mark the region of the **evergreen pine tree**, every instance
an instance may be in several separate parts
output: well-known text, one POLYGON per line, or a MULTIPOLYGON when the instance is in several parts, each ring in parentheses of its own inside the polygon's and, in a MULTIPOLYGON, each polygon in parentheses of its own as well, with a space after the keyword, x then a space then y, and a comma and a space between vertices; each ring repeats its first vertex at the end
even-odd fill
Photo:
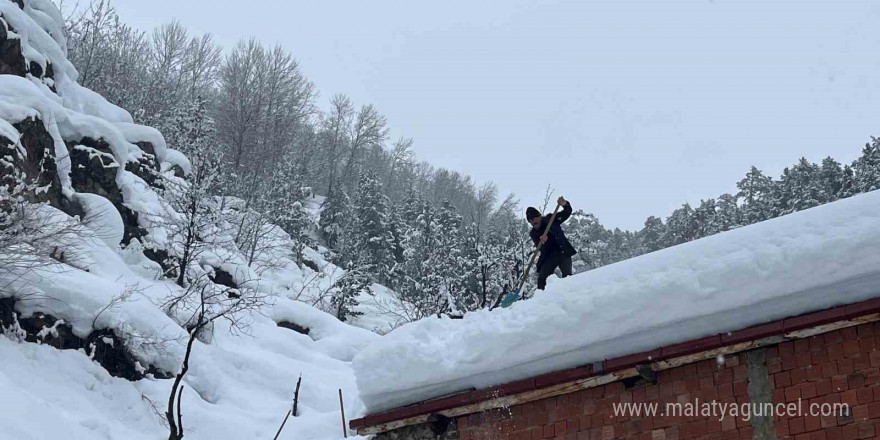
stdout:
POLYGON ((841 187, 837 195, 838 199, 848 198, 855 194, 857 190, 855 186, 855 182, 854 171, 850 165, 845 165, 843 169, 841 181, 841 187))
POLYGON ((266 192, 259 198, 265 206, 257 206, 256 208, 267 214, 267 221, 280 227, 291 236, 294 246, 294 253, 297 259, 301 258, 302 250, 312 242, 307 235, 309 220, 305 207, 306 199, 310 194, 310 189, 305 187, 301 176, 298 171, 298 164, 293 153, 283 156, 280 163, 274 169, 266 192))
POLYGON ((715 199, 710 198, 706 200, 701 200, 700 206, 697 207, 694 211, 694 219, 696 231, 695 239, 715 234, 720 231, 714 229, 716 223, 717 209, 715 199))
POLYGON ((390 269, 395 266, 394 251, 394 241, 387 215, 389 207, 388 198, 382 193, 380 183, 373 172, 365 172, 361 174, 356 193, 356 198, 353 204, 352 209, 354 220, 352 259, 357 262, 359 266, 368 267, 368 272, 381 282, 387 282, 390 278, 390 269))
POLYGON ((504 222, 496 222, 481 241, 476 237, 476 258, 473 290, 480 303, 474 308, 486 308, 495 306, 496 301, 500 300, 503 295, 513 291, 520 280, 529 254, 533 248, 533 244, 527 233, 529 225, 511 213, 502 213, 509 214, 504 222))
POLYGON ((857 159, 853 164, 854 180, 854 188, 857 193, 861 193, 871 191, 880 188, 880 138, 872 138, 872 142, 864 147, 862 156, 857 159))
POLYGON ((389 231, 391 235, 391 253, 393 260, 393 265, 389 271, 389 283, 393 286, 402 269, 404 261, 404 241, 409 226, 404 219, 405 214, 391 205, 389 205, 389 210, 387 215, 389 231))
POLYGON ((822 192, 821 188, 820 169, 817 165, 811 163, 802 157, 798 163, 790 168, 785 168, 780 180, 775 186, 774 212, 776 216, 783 215, 821 205, 822 192))
POLYGON ((652 252, 667 247, 663 241, 666 236, 666 228, 661 219, 650 215, 645 221, 644 226, 640 234, 641 236, 641 246, 645 253, 652 252))
POLYGON ((844 170, 841 166, 841 164, 829 156, 823 160, 819 176, 820 182, 819 186, 820 190, 820 204, 835 201, 840 197, 844 184, 845 177, 844 170))
POLYGON ((415 251, 414 247, 418 242, 413 238, 421 233, 418 226, 421 215, 425 208, 424 203, 414 190, 409 190, 399 207, 390 209, 389 214, 393 244, 393 253, 395 257, 396 265, 392 274, 391 287, 397 290, 406 289, 406 277, 419 276, 413 272, 417 265, 409 263, 415 251))
POLYGON ((714 233, 721 232, 737 228, 742 226, 742 213, 738 205, 737 197, 733 195, 725 193, 719 197, 716 203, 716 213, 713 224, 708 228, 714 233))
POLYGON ((422 199, 414 189, 409 189, 403 199, 400 208, 401 218, 407 229, 415 228, 419 217, 422 213, 424 208, 422 199))
POLYGON ((774 183, 770 177, 766 176, 759 170, 756 167, 752 166, 744 179, 737 183, 737 188, 741 191, 736 195, 743 201, 742 208, 743 220, 745 224, 751 224, 765 220, 773 217, 772 200, 774 183))
POLYGON ((330 305, 335 315, 340 321, 344 322, 353 317, 364 315, 363 313, 354 309, 359 305, 358 298, 362 293, 366 294, 370 293, 369 287, 370 283, 369 277, 358 268, 355 267, 353 262, 349 262, 346 267, 346 273, 334 283, 335 291, 331 299, 330 305))
POLYGON ((566 236, 577 251, 573 265, 576 271, 582 271, 596 268, 607 263, 608 258, 605 252, 608 247, 606 241, 608 232, 600 223, 595 215, 578 210, 567 220, 565 228, 566 236))
POLYGON ((450 310, 465 305, 466 301, 462 299, 466 293, 466 280, 470 270, 468 259, 464 252, 465 242, 465 235, 462 230, 462 219, 453 206, 449 201, 444 201, 438 210, 436 218, 437 236, 437 251, 432 253, 426 264, 430 265, 434 270, 435 277, 440 284, 441 289, 438 293, 444 296, 450 310))
POLYGON ((438 287, 441 283, 436 274, 437 268, 426 263, 435 258, 434 254, 439 250, 437 234, 439 229, 436 224, 433 206, 428 201, 423 201, 413 226, 408 231, 404 240, 404 257, 405 261, 403 273, 397 285, 398 293, 402 299, 413 306, 418 318, 434 314, 438 307, 438 287))
POLYGON ((616 228, 608 234, 608 246, 606 250, 607 260, 606 264, 610 264, 625 260, 638 254, 639 241, 631 231, 624 231, 618 228, 616 228))
POLYGON ((473 223, 462 228, 459 232, 460 236, 458 241, 459 251, 457 266, 459 283, 457 291, 453 293, 454 304, 453 313, 475 310, 482 307, 481 285, 479 281, 481 265, 485 256, 480 252, 485 250, 479 228, 473 223))
POLYGON ((349 223, 350 209, 350 203, 346 194, 337 188, 333 188, 322 203, 322 209, 319 221, 319 226, 321 234, 328 248, 336 251, 337 255, 341 255, 346 249, 346 228, 349 223))
POLYGON ((697 238, 697 229, 695 220, 694 211, 687 202, 682 207, 677 209, 667 218, 666 225, 666 234, 664 241, 671 245, 675 245, 687 242, 697 238))

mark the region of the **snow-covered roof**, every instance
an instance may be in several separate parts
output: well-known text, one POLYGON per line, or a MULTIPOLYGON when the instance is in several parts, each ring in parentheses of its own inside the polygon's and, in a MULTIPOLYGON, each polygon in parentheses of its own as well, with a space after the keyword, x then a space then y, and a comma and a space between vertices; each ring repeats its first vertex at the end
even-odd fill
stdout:
POLYGON ((472 388, 484 388, 542 374, 740 329, 770 321, 880 296, 880 190, 677 246, 550 283, 546 290, 509 308, 469 313, 462 320, 426 319, 397 329, 366 348, 353 361, 358 387, 368 412, 373 413, 472 388))

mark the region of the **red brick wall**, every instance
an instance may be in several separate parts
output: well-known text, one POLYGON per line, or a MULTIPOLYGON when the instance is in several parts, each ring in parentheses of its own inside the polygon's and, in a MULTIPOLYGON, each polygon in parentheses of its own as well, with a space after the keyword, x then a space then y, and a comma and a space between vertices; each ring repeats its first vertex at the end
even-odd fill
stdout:
POLYGON ((880 438, 880 350, 880 345, 874 334, 880 336, 880 322, 834 331, 799 341, 784 343, 767 350, 767 370, 772 374, 773 402, 791 402, 800 399, 812 403, 847 403, 851 411, 849 415, 817 417, 776 418, 775 423, 776 432, 780 439, 853 439, 880 438))
MULTIPOLYGON (((614 417, 612 404, 616 403, 658 402, 661 413, 666 402, 698 402, 749 403, 749 370, 745 353, 726 357, 724 364, 709 360, 659 372, 656 384, 637 383, 628 388, 620 382, 512 407, 461 417, 456 420, 461 440, 600 440, 623 439, 667 440, 688 439, 753 439, 752 421, 727 416, 720 422, 717 417, 693 417, 664 415, 633 417, 614 417)), ((801 401, 805 408, 811 403, 848 403, 851 413, 827 417, 790 417, 777 415, 773 422, 777 439, 820 440, 880 438, 880 323, 863 325, 766 348, 766 373, 774 404, 801 401)))

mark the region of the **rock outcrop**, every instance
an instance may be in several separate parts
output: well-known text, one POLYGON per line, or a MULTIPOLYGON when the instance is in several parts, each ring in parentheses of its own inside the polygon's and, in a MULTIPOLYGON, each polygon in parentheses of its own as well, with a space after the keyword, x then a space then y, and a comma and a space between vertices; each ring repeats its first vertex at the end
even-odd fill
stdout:
MULTIPOLYGON (((160 227, 150 220, 162 217, 163 168, 168 176, 184 177, 190 165, 183 155, 167 148, 164 139, 156 130, 135 124, 129 114, 76 83, 78 74, 67 58, 61 13, 48 0, 0 0, 0 191, 6 191, 10 197, 0 197, 0 209, 10 210, 14 201, 22 198, 30 204, 48 205, 70 216, 69 222, 81 220, 116 253, 133 252, 124 249, 137 240, 136 252, 143 255, 128 258, 154 259, 164 265, 174 259, 173 252, 163 248, 163 240, 151 238, 151 227, 160 227), (91 217, 108 216, 112 218, 88 222, 91 217), (103 227, 113 231, 99 231, 103 227)), ((109 320, 87 332, 74 330, 68 317, 51 313, 51 307, 34 306, 33 301, 25 307, 20 301, 22 296, 15 292, 0 291, 0 331, 19 333, 22 340, 52 345, 57 348, 83 350, 115 376, 136 380, 149 373, 164 377, 168 376, 129 349, 126 332, 113 327, 125 322, 121 319, 109 320)), ((47 257, 74 270, 88 272, 88 266, 72 264, 65 256, 64 245, 58 245, 47 257)), ((232 276, 220 272, 218 282, 229 285, 232 276)), ((66 313, 81 307, 70 306, 66 313)))

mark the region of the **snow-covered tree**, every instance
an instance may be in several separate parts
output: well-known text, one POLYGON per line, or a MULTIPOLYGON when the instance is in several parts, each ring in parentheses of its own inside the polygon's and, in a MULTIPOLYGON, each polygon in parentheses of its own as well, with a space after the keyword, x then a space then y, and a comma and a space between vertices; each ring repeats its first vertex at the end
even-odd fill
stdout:
POLYGON ((757 167, 752 166, 750 170, 742 180, 737 183, 737 187, 740 191, 737 195, 742 201, 742 210, 744 222, 750 224, 765 220, 773 217, 773 211, 772 198, 774 191, 774 184, 773 179, 763 174, 757 167))
POLYGON ((351 208, 349 198, 341 189, 337 188, 331 191, 326 197, 323 203, 319 225, 321 235, 328 247, 336 251, 341 254, 347 252, 347 237, 348 233, 347 228, 353 221, 350 212, 351 208))
POLYGON ((390 270, 395 264, 394 252, 395 244, 388 218, 389 201, 382 192, 380 183, 375 175, 370 172, 363 172, 357 187, 355 199, 352 204, 353 224, 353 240, 351 256, 360 266, 369 266, 368 270, 377 280, 384 281, 389 280, 390 270))
POLYGON ((168 232, 166 250, 170 258, 163 263, 167 275, 174 276, 177 284, 182 287, 189 285, 189 279, 201 277, 200 272, 190 273, 191 267, 205 251, 219 245, 226 235, 221 228, 221 210, 215 197, 222 187, 224 173, 222 152, 215 143, 215 134, 212 120, 205 111, 204 101, 197 99, 190 108, 191 112, 177 119, 169 131, 180 149, 188 154, 193 168, 185 180, 174 176, 165 176, 162 193, 169 207, 167 214, 153 220, 164 225, 168 232))
MULTIPOLYGON (((373 105, 364 105, 356 114, 350 127, 348 136, 349 142, 347 158, 340 176, 348 188, 352 187, 356 182, 360 186, 360 180, 355 180, 357 175, 356 171, 368 149, 381 149, 388 137, 387 120, 382 116, 373 105)), ((378 180, 378 176, 373 176, 373 179, 378 180)))
POLYGON ((841 186, 839 191, 836 197, 839 199, 851 197, 853 195, 858 192, 856 186, 855 178, 853 168, 849 165, 845 165, 842 172, 841 181, 841 186))
POLYGON ((854 174, 854 184, 856 192, 867 192, 880 188, 880 138, 876 138, 872 137, 872 141, 863 148, 862 156, 855 161, 852 167, 854 174))
POLYGON ((393 260, 393 265, 389 270, 388 276, 389 276, 390 285, 393 285, 402 267, 401 266, 404 261, 404 254, 405 250, 404 245, 405 236, 409 227, 404 219, 405 213, 401 211, 389 203, 389 209, 387 214, 388 224, 388 230, 391 236, 391 253, 393 260))
POLYGON ((566 236, 578 252, 573 261, 573 267, 575 271, 582 271, 592 269, 601 266, 606 258, 607 242, 609 233, 593 214, 579 210, 574 212, 565 225, 566 236))
POLYGON ((125 108, 136 115, 142 113, 147 92, 144 85, 151 82, 150 63, 152 58, 146 34, 123 23, 113 7, 105 0, 92 2, 87 8, 68 20, 66 29, 68 48, 68 58, 77 68, 79 74, 78 83, 99 93, 110 101, 125 108))
POLYGON ((369 294, 370 278, 361 268, 356 267, 352 261, 346 267, 346 273, 334 283, 334 292, 331 298, 330 305, 337 319, 344 322, 353 317, 361 316, 363 313, 354 309, 359 304, 358 297, 362 294, 369 294))
POLYGON ((663 240, 671 245, 675 245, 687 242, 697 238, 698 234, 697 226, 693 208, 687 202, 673 212, 666 220, 666 234, 663 240))
POLYGON ((404 239, 404 256, 405 260, 402 273, 395 285, 398 294, 404 302, 412 304, 417 317, 431 316, 437 309, 437 299, 434 293, 435 281, 433 274, 433 268, 425 264, 438 249, 438 227, 435 222, 433 207, 429 202, 425 201, 420 203, 420 210, 413 225, 407 232, 404 239))
POLYGON ((321 154, 320 161, 324 169, 322 175, 325 180, 325 195, 342 192, 337 182, 340 156, 349 145, 349 128, 354 114, 354 110, 350 99, 346 95, 338 94, 331 98, 331 108, 329 113, 321 115, 319 126, 319 140, 321 147, 319 154, 321 154))
POLYGON ((123 23, 108 0, 93 1, 86 8, 69 18, 66 28, 69 58, 78 69, 81 84, 101 94, 110 101, 130 111, 138 122, 148 122, 152 125, 160 123, 182 104, 200 95, 206 98, 213 93, 220 63, 220 48, 210 35, 190 36, 182 23, 175 21, 158 26, 150 34, 139 31, 123 23))
POLYGON ((694 211, 694 219, 696 231, 695 238, 701 238, 719 232, 712 229, 716 222, 717 208, 715 199, 709 198, 711 199, 702 200, 699 206, 694 211))
POLYGON ((798 163, 789 168, 785 168, 780 179, 774 186, 773 198, 774 216, 783 215, 817 206, 823 202, 822 185, 820 170, 818 166, 809 162, 805 158, 801 158, 798 163))
POLYGON ((742 213, 738 203, 738 198, 734 195, 724 193, 716 200, 716 214, 712 223, 707 229, 712 233, 716 233, 730 230, 742 226, 742 213))
POLYGON ((482 288, 480 292, 481 308, 490 307, 497 307, 503 295, 514 291, 522 277, 527 263, 534 246, 527 233, 528 225, 517 218, 504 224, 493 230, 483 243, 488 249, 479 254, 480 262, 477 280, 482 288), (488 280, 482 276, 485 272, 488 276, 488 280), (484 292, 486 303, 482 303, 484 292))
POLYGON ((462 218, 450 202, 444 201, 438 209, 435 217, 436 233, 436 251, 431 253, 428 259, 425 263, 431 267, 434 282, 440 290, 436 293, 445 295, 450 307, 473 307, 474 301, 467 297, 467 281, 471 271, 475 269, 472 260, 469 261, 467 247, 471 245, 471 251, 475 243, 466 241, 467 235, 462 229, 462 218))
MULTIPOLYGON (((22 226, 20 222, 22 214, 20 210, 21 205, 27 201, 31 188, 28 182, 28 177, 21 164, 25 161, 26 151, 22 146, 0 135, 0 233, 8 237, 19 232, 16 230, 22 226)), ((4 245, 3 249, 8 249, 4 245)))
POLYGON ((822 204, 834 201, 841 197, 843 189, 845 178, 844 170, 839 162, 830 157, 826 157, 822 162, 821 168, 819 175, 820 204, 822 204))
POLYGON ((419 218, 423 213, 425 201, 414 189, 409 189, 399 205, 399 211, 402 220, 406 226, 407 231, 418 226, 419 218))
POLYGON ((409 228, 404 241, 404 261, 399 279, 395 285, 401 298, 413 305, 416 312, 421 317, 440 314, 458 315, 466 311, 489 306, 494 299, 489 297, 489 292, 497 292, 497 288, 488 285, 492 276, 490 269, 494 264, 480 257, 492 258, 491 251, 478 242, 473 227, 463 227, 461 217, 448 201, 436 209, 431 203, 422 201, 419 205, 421 209, 413 225, 409 228), (486 290, 480 290, 479 274, 481 267, 486 270, 486 290))
POLYGON ((666 247, 664 239, 667 235, 665 226, 660 218, 653 216, 649 216, 645 221, 644 226, 641 232, 641 239, 644 252, 652 252, 666 247))
POLYGON ((310 220, 305 208, 306 198, 312 195, 311 188, 306 187, 302 179, 295 156, 291 155, 285 155, 279 160, 269 180, 270 182, 261 200, 254 208, 262 212, 266 222, 279 226, 290 235, 294 247, 293 252, 296 259, 300 259, 303 248, 311 243, 307 233, 310 220))
POLYGON ((263 181, 271 175, 282 157, 292 152, 299 139, 298 135, 305 132, 299 128, 306 124, 314 111, 314 87, 303 74, 296 60, 281 47, 267 48, 254 38, 239 42, 226 58, 220 70, 218 87, 217 114, 219 132, 233 169, 243 184, 236 195, 244 199, 261 192, 263 181))

